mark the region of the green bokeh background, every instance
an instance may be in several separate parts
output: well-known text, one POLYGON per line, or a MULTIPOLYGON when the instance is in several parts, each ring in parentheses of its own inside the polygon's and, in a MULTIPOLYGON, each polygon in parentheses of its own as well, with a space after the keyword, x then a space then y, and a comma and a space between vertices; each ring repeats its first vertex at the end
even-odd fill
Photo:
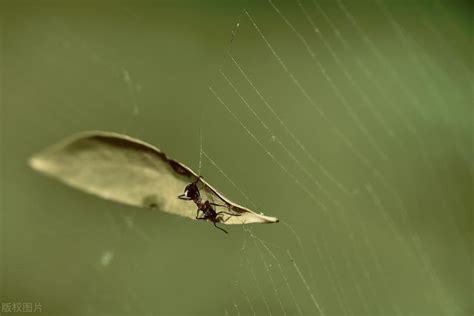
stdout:
POLYGON ((460 1, 366 1, 324 2, 301 1, 317 29, 313 28, 297 1, 275 2, 281 15, 268 2, 50 1, 0 1, 1 210, 0 302, 40 302, 45 315, 299 315, 319 315, 318 304, 326 315, 468 315, 473 313, 472 130, 472 4, 460 1), (25 163, 30 156, 43 148, 78 131, 95 129, 122 132, 150 143, 198 171, 201 133, 203 150, 219 167, 203 156, 201 175, 232 200, 281 219, 277 225, 253 225, 250 230, 230 226, 228 236, 207 225, 159 212, 151 212, 107 202, 72 189, 32 171, 25 163), (228 49, 285 125, 281 124, 242 77, 227 54, 228 49), (243 10, 248 12, 289 71, 284 70, 243 10), (233 91, 219 70, 231 80, 242 98, 233 91), (208 91, 211 86, 233 115, 208 91), (295 134, 305 150, 285 130, 295 134), (282 17, 294 25, 297 35, 282 17), (247 108, 242 97, 259 118, 247 108), (249 202, 237 189, 249 196, 249 202))

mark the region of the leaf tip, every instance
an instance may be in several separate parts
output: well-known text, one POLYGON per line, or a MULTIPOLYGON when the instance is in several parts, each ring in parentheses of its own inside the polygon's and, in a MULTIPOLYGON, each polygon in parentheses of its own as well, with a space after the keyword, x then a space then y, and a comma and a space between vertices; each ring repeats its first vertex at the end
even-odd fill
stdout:
POLYGON ((279 219, 275 217, 270 217, 269 223, 278 223, 279 221, 279 219))
POLYGON ((274 223, 278 223, 279 221, 280 220, 276 217, 269 216, 263 215, 261 215, 262 220, 263 219, 262 223, 267 223, 269 224, 274 223))

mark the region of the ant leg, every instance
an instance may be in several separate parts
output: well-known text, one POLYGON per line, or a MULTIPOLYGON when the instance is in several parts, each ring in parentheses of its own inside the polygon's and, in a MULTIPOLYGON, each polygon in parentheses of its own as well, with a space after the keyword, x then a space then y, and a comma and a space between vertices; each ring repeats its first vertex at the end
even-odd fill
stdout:
POLYGON ((178 196, 179 199, 184 200, 190 200, 192 199, 188 197, 184 194, 182 194, 178 196))
POLYGON ((216 222, 213 222, 214 226, 219 229, 223 231, 224 233, 228 234, 228 232, 222 228, 216 225, 216 222))
POLYGON ((196 219, 202 219, 198 217, 200 209, 197 209, 196 215, 196 219))

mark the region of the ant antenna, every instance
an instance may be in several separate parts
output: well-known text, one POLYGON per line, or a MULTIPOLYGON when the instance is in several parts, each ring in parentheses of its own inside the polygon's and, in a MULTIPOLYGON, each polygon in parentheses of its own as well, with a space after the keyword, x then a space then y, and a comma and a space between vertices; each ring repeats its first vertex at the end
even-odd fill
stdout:
POLYGON ((199 175, 195 181, 194 180, 193 184, 197 184, 200 180, 204 178, 203 176, 199 175))

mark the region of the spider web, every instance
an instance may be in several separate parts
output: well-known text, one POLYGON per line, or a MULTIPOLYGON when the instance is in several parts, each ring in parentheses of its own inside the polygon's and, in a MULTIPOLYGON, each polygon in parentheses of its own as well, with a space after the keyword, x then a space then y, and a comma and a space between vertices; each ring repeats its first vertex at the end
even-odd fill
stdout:
MULTIPOLYGON (((447 109, 451 98, 449 88, 439 89, 445 83, 462 94, 462 86, 457 85, 436 56, 431 56, 410 30, 412 25, 402 26, 393 11, 380 1, 372 3, 384 20, 375 22, 383 31, 373 40, 346 2, 338 1, 335 12, 328 12, 323 3, 295 1, 298 9, 282 7, 269 0, 267 9, 275 16, 267 17, 268 11, 261 17, 246 10, 232 33, 234 37, 225 63, 219 71, 220 76, 209 89, 219 107, 223 106, 235 123, 280 170, 287 185, 301 191, 284 194, 291 200, 298 200, 299 211, 290 204, 282 217, 291 244, 282 246, 257 236, 253 228, 244 228, 248 235, 242 248, 242 269, 251 275, 247 288, 254 288, 257 299, 252 302, 243 288, 240 273, 236 285, 241 293, 241 305, 235 303, 235 314, 256 314, 255 304, 259 304, 261 312, 271 314, 356 314, 461 313, 467 310, 467 306, 440 275, 431 245, 427 244, 432 237, 417 226, 419 204, 412 200, 418 184, 409 183, 407 192, 402 181, 391 173, 390 164, 400 164, 404 156, 416 156, 433 185, 428 189, 446 197, 437 208, 442 212, 444 230, 449 232, 462 251, 469 249, 458 223, 455 198, 445 196, 449 184, 443 175, 450 167, 431 157, 434 149, 427 139, 434 136, 428 122, 434 119, 445 128, 436 137, 442 138, 446 133, 452 142, 443 150, 461 155, 468 142, 460 130, 452 127, 457 115, 447 109), (308 148, 317 141, 301 140, 302 132, 294 132, 297 123, 290 123, 291 111, 307 114, 311 121, 301 120, 301 125, 308 125, 305 134, 314 133, 318 138, 318 126, 325 124, 323 137, 339 144, 338 150, 364 170, 364 176, 355 176, 356 183, 346 184, 347 176, 330 167, 331 162, 320 159, 322 148, 308 148), (392 261, 409 261, 412 269, 404 283, 421 285, 414 305, 412 291, 401 294, 394 277, 405 273, 397 270, 392 261), (274 81, 282 80, 281 88, 269 88, 268 76, 259 72, 269 61, 274 81), (318 221, 305 228, 302 223, 294 224, 293 216, 315 218, 307 212, 316 212, 318 221), (424 83, 420 88, 427 94, 421 94, 405 82, 408 75, 424 83), (250 41, 254 48, 250 53, 255 59, 239 51, 239 41, 250 41), (384 36, 390 38, 389 52, 377 45, 377 40, 384 36), (268 27, 266 36, 259 22, 268 23, 269 19, 279 20, 280 25, 268 27), (283 102, 274 93, 279 90, 290 94, 292 100, 283 102), (295 49, 284 56, 283 43, 295 49), (312 206, 301 207, 305 195, 312 206), (434 109, 426 109, 425 102, 432 102, 434 109), (413 67, 409 73, 399 63, 413 67), (384 70, 383 82, 377 72, 384 70), (279 113, 290 117, 287 122, 279 113), (339 26, 334 21, 346 20, 339 26), (332 95, 323 95, 326 88, 332 95), (385 86, 395 87, 389 92, 385 86), (292 251, 299 256, 295 261, 292 251)), ((446 40, 424 14, 418 11, 427 30, 446 40)), ((473 73, 459 57, 455 62, 467 80, 473 73)), ((231 178, 206 154, 210 163, 227 179, 231 178)), ((255 203, 232 181, 233 186, 255 207, 255 203)), ((419 164, 405 166, 408 177, 419 164)), ((436 7, 439 11, 443 6, 437 2, 436 7)))
POLYGON ((5 130, 14 128, 13 121, 41 132, 33 142, 27 132, 4 140, 16 154, 7 156, 6 167, 19 166, 26 156, 63 136, 83 129, 103 129, 126 133, 156 145, 170 156, 190 166, 227 197, 241 205, 280 219, 279 224, 227 226, 228 236, 203 221, 189 221, 162 213, 151 213, 101 201, 24 172, 23 179, 5 167, 5 209, 4 222, 15 223, 3 228, 2 302, 42 302, 44 312, 93 314, 318 315, 461 315, 472 311, 472 139, 472 30, 472 6, 434 0, 410 4, 376 0, 366 2, 302 0, 287 2, 269 0, 200 15, 210 18, 205 30, 191 31, 197 8, 121 3, 114 8, 104 5, 96 9, 86 5, 75 6, 76 13, 61 19, 61 6, 41 11, 21 7, 4 22, 20 35, 5 36, 5 76, 11 83, 5 83, 5 130), (19 91, 33 90, 42 113, 29 119, 14 113, 23 100, 19 91), (25 272, 16 268, 27 253, 34 259, 25 272), (14 21, 36 21, 45 28, 38 31, 14 21), (43 69, 35 74, 28 73, 29 57, 34 69, 43 69), (200 43, 218 37, 211 48, 200 43), (49 72, 56 87, 42 79, 49 72), (180 63, 165 64, 175 54, 180 63), (25 178, 31 186, 18 186, 25 178), (60 288, 61 294, 46 288, 60 288), (214 25, 227 25, 222 31, 214 25))

